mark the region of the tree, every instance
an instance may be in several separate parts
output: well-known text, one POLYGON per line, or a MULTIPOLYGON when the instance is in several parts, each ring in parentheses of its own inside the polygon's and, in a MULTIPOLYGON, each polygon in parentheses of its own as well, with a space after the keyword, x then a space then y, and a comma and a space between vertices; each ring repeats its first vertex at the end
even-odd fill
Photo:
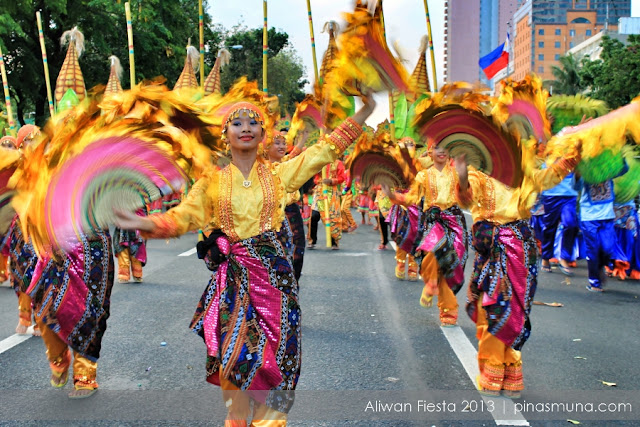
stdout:
POLYGON ((589 89, 588 96, 605 101, 613 109, 627 104, 640 93, 640 35, 629 35, 626 46, 620 41, 607 36, 603 36, 601 59, 595 60, 583 59, 580 74, 581 79, 589 89))
MULTIPOLYGON (((41 10, 51 80, 53 86, 66 53, 65 49, 59 48, 58 41, 65 30, 78 26, 85 36, 85 54, 79 59, 87 88, 107 82, 109 71, 107 58, 111 55, 119 56, 126 68, 128 64, 128 54, 124 0, 18 0, 11 2, 4 2, 7 6, 0 11, 0 44, 6 59, 10 90, 16 102, 18 120, 24 125, 23 115, 31 108, 35 108, 37 123, 41 124, 48 116, 45 85, 35 13, 41 10)), ((136 80, 164 75, 170 86, 176 81, 184 64, 187 41, 190 37, 195 46, 199 45, 198 0, 131 0, 136 68, 136 80)), ((209 46, 205 61, 212 67, 221 37, 219 29, 210 27, 210 17, 205 15, 205 40, 209 46)), ((123 76, 123 87, 129 87, 129 73, 123 76)))
POLYGON ((580 77, 580 65, 576 59, 572 54, 567 55, 559 58, 560 66, 552 66, 552 73, 556 79, 552 82, 548 82, 552 84, 554 93, 568 95, 575 95, 582 92, 585 88, 585 87, 580 77))
POLYGON ((270 93, 278 96, 280 103, 281 113, 284 114, 288 113, 292 115, 295 110, 297 102, 301 102, 304 98, 305 94, 303 90, 308 81, 303 78, 305 71, 302 61, 293 48, 287 46, 276 55, 268 60, 268 83, 270 93))

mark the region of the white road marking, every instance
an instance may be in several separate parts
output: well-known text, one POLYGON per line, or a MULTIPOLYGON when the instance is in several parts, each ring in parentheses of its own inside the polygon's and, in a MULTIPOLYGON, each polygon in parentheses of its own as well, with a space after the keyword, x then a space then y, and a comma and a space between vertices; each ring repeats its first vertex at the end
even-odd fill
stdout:
MULTIPOLYGON (((477 352, 461 328, 457 326, 455 327, 440 327, 443 333, 468 375, 474 385, 476 385, 476 379, 479 374, 477 362, 477 352)), ((525 419, 519 411, 515 411, 514 402, 510 399, 502 397, 495 397, 481 396, 486 403, 489 400, 500 401, 499 406, 504 409, 502 414, 495 410, 492 414, 497 425, 526 426, 530 426, 529 422, 525 419), (506 419, 504 414, 514 414, 506 419)), ((397 251, 397 243, 390 241, 392 247, 397 251)))
POLYGON ((193 248, 180 254, 177 256, 183 257, 190 256, 196 253, 197 251, 197 249, 195 248, 193 248))
POLYGON ((1 341, 0 342, 0 354, 14 347, 31 338, 33 331, 33 327, 30 327, 27 332, 27 334, 19 335, 20 334, 15 334, 1 341))

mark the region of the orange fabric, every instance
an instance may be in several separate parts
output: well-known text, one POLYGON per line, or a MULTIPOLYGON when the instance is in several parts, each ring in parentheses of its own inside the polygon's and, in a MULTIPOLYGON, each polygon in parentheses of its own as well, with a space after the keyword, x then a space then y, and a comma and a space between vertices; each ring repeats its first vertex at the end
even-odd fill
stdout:
POLYGON ((488 331, 488 323, 486 319, 486 312, 482 307, 481 298, 478 302, 478 314, 476 326, 476 336, 478 339, 478 360, 480 371, 480 384, 483 388, 491 390, 496 390, 495 385, 500 384, 498 390, 504 388, 503 384, 505 371, 505 366, 510 374, 508 384, 510 390, 519 390, 523 389, 521 365, 521 352, 514 350, 492 335, 488 331), (502 371, 502 376, 497 373, 502 371), (522 386, 518 389, 518 383, 522 386))
POLYGON ((18 298, 19 320, 19 324, 26 326, 31 326, 32 322, 32 318, 31 297, 27 294, 23 292, 18 292, 18 298))
POLYGON ((425 255, 421 265, 421 275, 425 284, 423 291, 423 297, 430 295, 437 296, 441 322, 452 325, 456 324, 458 313, 458 303, 455 295, 448 285, 444 277, 440 274, 438 264, 434 254, 430 252, 425 255))
POLYGON ((4 282, 5 281, 9 278, 8 273, 8 265, 9 257, 0 254, 0 282, 4 282))
POLYGON ((130 280, 130 273, 136 278, 142 278, 143 274, 141 262, 137 258, 131 257, 129 248, 126 248, 117 255, 118 263, 118 279, 123 280, 130 280))
MULTIPOLYGON (((47 359, 49 360, 51 371, 60 373, 69 367, 70 363, 69 349, 67 345, 58 335, 39 319, 36 319, 37 324, 40 329, 42 334, 42 338, 46 348, 47 359)), ((94 382, 95 386, 93 388, 99 387, 95 382, 97 369, 97 362, 93 362, 74 351, 73 354, 73 368, 74 378, 81 377, 84 382, 94 382)))
MULTIPOLYGON (((225 422, 225 427, 247 427, 247 421, 250 415, 250 397, 226 379, 220 376, 220 383, 222 390, 223 398, 228 409, 228 413, 225 422)), ((259 427, 285 427, 287 423, 287 414, 282 413, 270 408, 264 404, 254 401, 253 416, 250 426, 259 427)))
POLYGON ((348 192, 342 196, 341 203, 341 207, 342 227, 343 231, 347 231, 351 228, 352 229, 357 228, 357 225, 354 219, 350 210, 353 196, 351 192, 348 192))

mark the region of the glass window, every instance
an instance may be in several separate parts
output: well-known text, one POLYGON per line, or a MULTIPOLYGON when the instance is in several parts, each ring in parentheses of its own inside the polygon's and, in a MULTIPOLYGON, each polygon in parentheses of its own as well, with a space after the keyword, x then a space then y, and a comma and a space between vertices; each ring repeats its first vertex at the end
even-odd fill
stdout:
POLYGON ((569 33, 570 37, 574 37, 575 35, 575 30, 573 29, 571 29, 569 33))
POLYGON ((586 29, 586 36, 591 36, 592 34, 592 30, 588 29, 587 31, 586 29))
POLYGON ((538 35, 544 35, 544 29, 539 29, 538 31, 538 35))
POLYGON ((561 47, 561 43, 560 41, 556 41, 554 44, 555 49, 556 48, 560 48, 561 47))
POLYGON ((544 54, 539 54, 538 56, 538 60, 540 61, 544 61, 544 54))
POLYGON ((555 35, 561 35, 561 30, 560 28, 556 28, 555 31, 555 35))
POLYGON ((544 67, 543 66, 539 66, 538 68, 538 72, 541 73, 545 72, 544 71, 544 67))
POLYGON ((555 55, 554 59, 557 60, 561 59, 560 58, 560 54, 555 54, 555 55))
POLYGON ((544 42, 542 41, 541 40, 538 44, 539 48, 543 48, 544 46, 544 42))
POLYGON ((570 42, 569 44, 569 48, 573 48, 574 46, 574 42, 570 42))

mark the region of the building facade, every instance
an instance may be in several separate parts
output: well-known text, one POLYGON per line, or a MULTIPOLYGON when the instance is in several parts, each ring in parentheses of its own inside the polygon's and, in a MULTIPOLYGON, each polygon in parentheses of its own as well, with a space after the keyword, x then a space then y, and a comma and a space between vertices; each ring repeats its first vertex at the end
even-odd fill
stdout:
POLYGON ((505 41, 507 33, 512 32, 513 16, 522 0, 445 0, 445 38, 444 78, 445 82, 464 81, 475 83, 479 81, 488 85, 492 84, 486 78, 478 64, 479 58, 489 53, 505 41))
POLYGON ((559 64, 559 59, 571 49, 604 30, 616 32, 618 20, 631 15, 631 0, 528 0, 514 13, 515 33, 512 58, 514 71, 512 77, 516 79, 521 79, 530 72, 534 72, 543 79, 553 79, 552 67, 559 64))

